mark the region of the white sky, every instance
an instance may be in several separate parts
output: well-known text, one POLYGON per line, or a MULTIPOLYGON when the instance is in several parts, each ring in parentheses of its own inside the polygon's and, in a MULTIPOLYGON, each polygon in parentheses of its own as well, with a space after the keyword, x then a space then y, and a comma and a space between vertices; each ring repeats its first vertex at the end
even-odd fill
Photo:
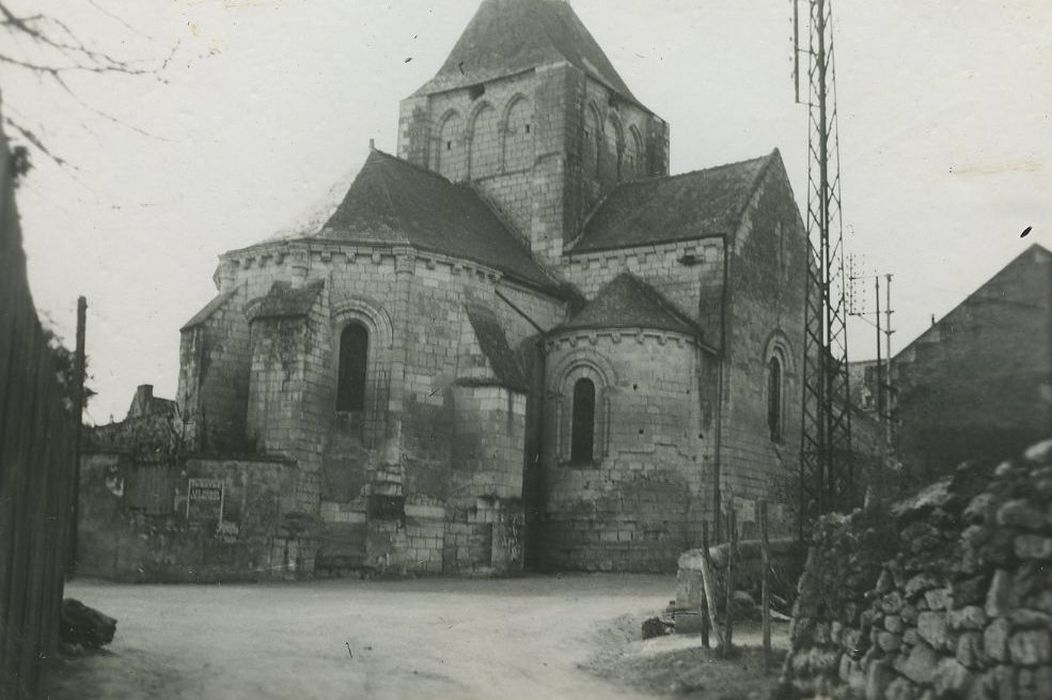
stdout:
MULTIPOLYGON (((58 16, 94 45, 127 59, 160 62, 176 49, 161 78, 81 75, 69 79, 81 104, 46 81, 0 65, 6 115, 40 132, 50 148, 76 167, 58 168, 39 155, 19 195, 35 301, 72 345, 76 296, 89 299, 88 349, 96 396, 88 413, 97 422, 123 417, 136 384, 153 383, 159 396, 175 397, 180 326, 216 293, 211 280, 218 253, 256 242, 295 222, 338 182, 348 182, 366 157, 368 141, 394 152, 399 102, 434 74, 478 5, 475 0, 4 0, 12 9, 58 16), (95 112, 105 112, 133 128, 116 124, 95 112)), ((897 350, 1033 242, 1052 247, 1052 6, 1047 0, 840 0, 835 6, 844 209, 849 251, 864 257, 869 270, 893 273, 897 350)), ((571 3, 639 99, 671 123, 672 171, 680 172, 756 156, 780 147, 799 201, 806 190, 806 111, 792 101, 790 1, 786 0, 575 0, 571 3)), ((873 330, 856 322, 849 342, 852 360, 873 356, 873 330)), ((14 50, 34 55, 25 43, 14 50)))

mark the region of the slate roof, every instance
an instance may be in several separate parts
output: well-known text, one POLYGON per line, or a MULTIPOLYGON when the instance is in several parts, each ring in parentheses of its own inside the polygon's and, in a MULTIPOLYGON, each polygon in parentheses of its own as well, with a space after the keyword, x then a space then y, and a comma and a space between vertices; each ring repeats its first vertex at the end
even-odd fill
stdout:
POLYGON ((496 377, 502 386, 525 392, 527 388, 527 383, 514 353, 508 343, 506 335, 495 314, 490 310, 477 304, 466 304, 465 309, 481 350, 487 358, 496 377))
POLYGON ((656 177, 622 184, 609 193, 586 222, 581 235, 567 251, 571 253, 603 250, 700 238, 708 236, 734 233, 750 198, 772 162, 781 161, 776 149, 767 156, 673 176, 656 177))
POLYGON ((507 227, 484 201, 469 186, 453 183, 439 175, 382 152, 373 150, 342 201, 322 229, 306 238, 363 243, 408 244, 420 249, 462 258, 495 268, 519 280, 550 290, 555 283, 537 264, 526 247, 507 227))
POLYGON ((252 321, 263 318, 293 318, 306 316, 310 310, 324 286, 324 280, 317 280, 295 289, 286 281, 275 281, 266 295, 251 302, 247 314, 252 321))
POLYGON ((231 289, 221 293, 215 297, 198 312, 185 324, 180 328, 180 332, 188 330, 203 324, 236 293, 236 289, 231 289))
POLYGON ((598 292, 595 298, 569 320, 559 326, 556 330, 639 328, 671 331, 697 337, 701 335, 697 324, 680 312, 655 289, 630 273, 625 272, 619 275, 598 292))
POLYGON ((416 95, 429 94, 464 87, 525 71, 540 66, 566 61, 628 98, 637 101, 606 55, 570 6, 565 0, 484 0, 437 75, 417 91, 416 95))

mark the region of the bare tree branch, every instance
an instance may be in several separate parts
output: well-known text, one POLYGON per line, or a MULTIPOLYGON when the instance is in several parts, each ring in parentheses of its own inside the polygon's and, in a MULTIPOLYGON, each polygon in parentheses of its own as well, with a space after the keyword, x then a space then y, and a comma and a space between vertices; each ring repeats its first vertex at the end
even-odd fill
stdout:
MULTIPOLYGON (((58 18, 42 13, 18 15, 0 0, 0 34, 5 32, 14 39, 25 38, 52 55, 44 58, 21 56, 8 50, 0 50, 0 66, 5 65, 31 72, 53 82, 79 105, 97 116, 148 138, 166 140, 139 127, 127 123, 107 112, 93 106, 82 100, 65 79, 67 75, 75 73, 100 74, 114 73, 135 76, 152 76, 163 83, 167 82, 161 75, 178 50, 179 42, 164 59, 144 66, 142 61, 125 60, 86 44, 70 26, 58 18)), ((5 117, 6 122, 31 145, 60 166, 69 166, 68 162, 47 148, 41 138, 32 130, 5 117)), ((97 11, 119 22, 128 30, 142 35, 124 20, 102 7, 94 0, 87 0, 97 11)))
POLYGON ((70 27, 56 18, 45 16, 40 14, 29 17, 18 17, 0 1, 0 18, 9 30, 21 32, 43 45, 53 48, 72 62, 74 66, 82 70, 93 69, 98 71, 111 70, 122 72, 146 73, 150 71, 133 69, 127 62, 118 59, 104 52, 91 49, 78 39, 70 27), (37 26, 44 22, 49 22, 60 28, 72 39, 72 43, 59 40, 37 26))
MULTIPOLYGON (((37 135, 32 131, 16 122, 8 116, 3 116, 4 122, 31 144, 58 165, 63 166, 70 165, 67 161, 51 152, 37 135)), ((77 166, 70 166, 75 168, 77 166)))

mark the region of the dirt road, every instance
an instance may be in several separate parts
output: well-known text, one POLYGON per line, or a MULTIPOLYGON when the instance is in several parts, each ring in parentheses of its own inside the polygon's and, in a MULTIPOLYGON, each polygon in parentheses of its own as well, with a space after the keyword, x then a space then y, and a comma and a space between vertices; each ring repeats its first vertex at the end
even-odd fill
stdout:
POLYGON ((625 698, 642 697, 581 668, 616 640, 600 630, 618 617, 660 610, 674 594, 675 582, 672 576, 581 575, 498 580, 333 581, 309 583, 212 586, 136 586, 81 582, 68 585, 66 594, 119 619, 116 638, 105 655, 73 659, 65 665, 49 697, 64 700, 95 698, 184 698, 189 699, 274 698, 319 699, 356 698, 398 699, 405 698, 509 699, 526 698, 625 698))

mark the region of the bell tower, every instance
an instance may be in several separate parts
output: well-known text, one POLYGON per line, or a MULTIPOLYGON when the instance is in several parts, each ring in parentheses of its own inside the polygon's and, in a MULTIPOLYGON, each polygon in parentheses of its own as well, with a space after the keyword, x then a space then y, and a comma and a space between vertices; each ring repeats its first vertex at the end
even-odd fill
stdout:
POLYGON ((398 156, 477 190, 541 260, 556 265, 596 202, 621 182, 668 174, 668 125, 636 99, 568 3, 561 0, 484 0, 437 75, 401 104, 398 156))

